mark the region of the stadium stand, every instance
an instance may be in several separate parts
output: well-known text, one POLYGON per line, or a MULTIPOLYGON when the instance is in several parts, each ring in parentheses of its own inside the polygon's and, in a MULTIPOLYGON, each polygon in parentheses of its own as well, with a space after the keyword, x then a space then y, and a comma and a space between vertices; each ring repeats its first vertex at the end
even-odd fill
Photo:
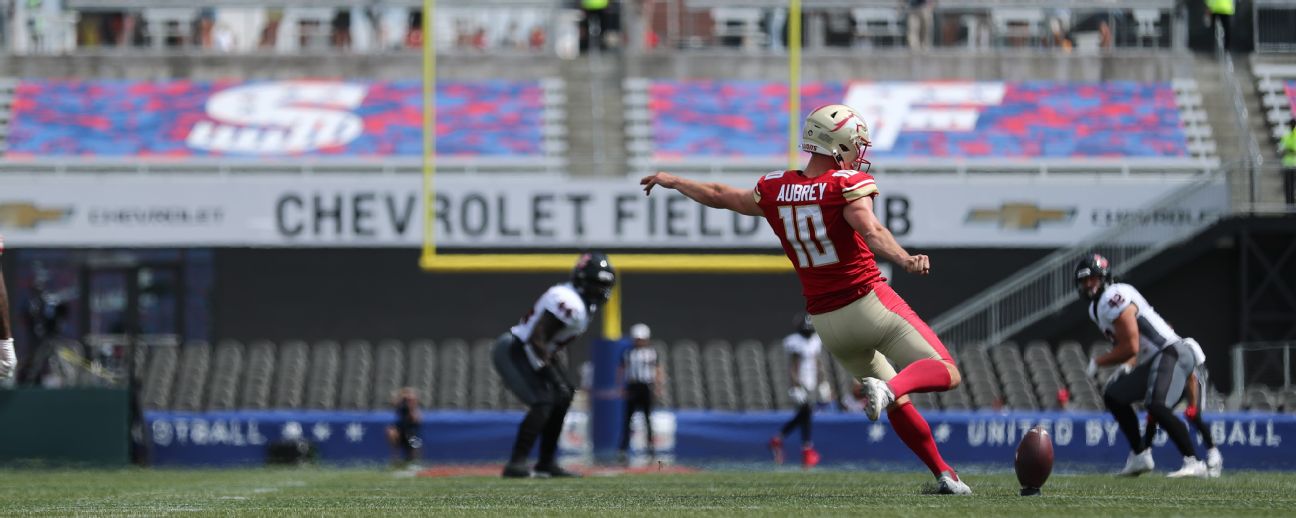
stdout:
POLYGON ((767 360, 769 377, 772 390, 774 409, 784 410, 792 408, 788 395, 790 384, 787 357, 782 340, 777 340, 769 343, 767 351, 767 360))
POLYGON ((275 382, 275 390, 272 408, 281 409, 295 409, 302 408, 305 392, 305 384, 308 364, 309 347, 304 341, 291 341, 280 345, 278 367, 275 382))
POLYGON ((759 341, 747 340, 739 343, 735 349, 734 355, 737 367, 737 380, 740 397, 740 403, 745 410, 771 410, 773 396, 770 391, 770 383, 768 383, 765 351, 763 345, 759 341))
POLYGON ((214 410, 229 410, 239 408, 239 385, 243 378, 244 362, 244 345, 235 340, 223 340, 216 346, 206 399, 205 409, 214 410))
POLYGON ((735 380, 733 356, 730 344, 722 340, 715 340, 707 343, 704 347, 702 356, 708 405, 709 409, 727 411, 741 410, 738 401, 737 389, 734 384, 735 380))
POLYGON ((376 409, 383 409, 390 405, 396 392, 404 385, 405 377, 402 367, 406 364, 404 346, 401 342, 394 340, 385 340, 378 345, 376 357, 374 383, 371 393, 370 407, 376 409))
POLYGON ((334 340, 318 342, 312 346, 310 351, 306 391, 305 408, 331 410, 337 408, 337 402, 340 366, 341 346, 334 340))
POLYGON ((469 345, 463 340, 454 339, 445 341, 439 348, 437 391, 437 407, 449 409, 465 409, 469 408, 470 368, 470 354, 469 345))
POLYGON ((240 407, 246 409, 265 409, 269 407, 273 376, 276 369, 276 347, 272 342, 261 340, 254 342, 250 345, 244 370, 240 407))
POLYGON ((152 410, 170 408, 171 396, 177 368, 179 348, 175 346, 155 347, 149 354, 148 370, 143 382, 141 403, 144 408, 152 410))
MULTIPOLYGON (((260 81, 26 80, 0 80, 0 132, 7 158, 21 161, 8 168, 74 168, 91 157, 127 165, 141 158, 187 161, 167 170, 200 171, 230 160, 279 160, 304 157, 328 157, 332 168, 356 167, 366 157, 388 157, 394 160, 386 169, 414 172, 423 153, 420 81, 342 81, 320 80, 260 81), (246 115, 248 105, 257 107, 256 117, 246 115)), ((439 167, 447 171, 510 171, 525 163, 529 170, 556 171, 565 163, 564 97, 561 79, 521 80, 439 81, 437 114, 439 167)))
MULTIPOLYGON (((1105 81, 1101 82, 1018 81, 1014 82, 819 82, 802 84, 802 104, 809 107, 841 102, 857 105, 872 122, 874 147, 868 151, 879 167, 905 168, 907 163, 946 159, 945 170, 950 169, 949 161, 1008 160, 1046 161, 1060 159, 1133 164, 1137 167, 1201 169, 1199 160, 1216 158, 1216 148, 1194 79, 1164 82, 1105 81), (888 131, 888 118, 900 118, 899 129, 888 131)), ((774 81, 720 80, 673 81, 631 78, 624 81, 627 127, 627 146, 632 167, 638 170, 660 167, 746 167, 782 161, 770 151, 783 149, 786 138, 786 83, 774 81)))
POLYGON ((342 374, 338 399, 338 408, 348 410, 368 409, 371 398, 370 390, 373 385, 373 365, 372 346, 368 341, 358 340, 347 343, 343 351, 342 374))
POLYGON ((695 341, 682 340, 675 343, 670 352, 671 362, 668 377, 674 391, 675 408, 684 409, 703 409, 709 407, 704 395, 704 382, 701 363, 701 355, 695 341))
POLYGON ((178 410, 198 411, 203 409, 205 391, 210 370, 210 345, 206 342, 199 341, 183 345, 175 387, 175 396, 171 404, 171 408, 178 410))
MULTIPOLYGON (((433 341, 416 341, 409 344, 406 384, 414 389, 418 400, 423 407, 435 407, 435 397, 437 395, 436 382, 441 377, 437 376, 438 359, 433 341)), ((386 404, 391 405, 393 394, 389 394, 386 404)))
POLYGON ((1272 128, 1272 143, 1275 147, 1279 139, 1291 130, 1290 126, 1296 105, 1296 65, 1262 64, 1254 64, 1253 70, 1257 81, 1257 89, 1260 95, 1264 116, 1272 128))
MULTIPOLYGON (((415 388, 423 407, 452 410, 503 410, 524 408, 502 386, 489 358, 494 340, 447 339, 439 345, 429 341, 414 341, 407 346, 396 340, 382 341, 376 348, 361 339, 347 342, 325 341, 309 346, 303 341, 286 341, 279 345, 261 339, 247 346, 232 340, 221 341, 214 349, 203 342, 148 347, 141 403, 149 410, 318 409, 389 410, 392 396, 402 385, 415 388)), ((1054 345, 1034 340, 1022 347, 1012 342, 956 347, 953 354, 964 380, 957 389, 938 393, 916 393, 909 396, 920 408, 934 410, 1010 409, 1017 410, 1064 410, 1058 400, 1058 389, 1066 387, 1070 394, 1068 410, 1099 411, 1103 409, 1097 383, 1083 373, 1088 360, 1081 345, 1071 340, 1054 345)), ((732 345, 726 340, 710 340, 702 346, 691 340, 654 344, 667 374, 657 408, 729 411, 788 410, 786 354, 780 340, 769 344, 750 339, 732 345)), ((1254 384, 1247 386, 1235 407, 1227 406, 1225 396, 1209 384, 1204 402, 1208 411, 1239 410, 1296 412, 1296 388, 1283 389, 1254 384)), ((852 391, 852 376, 832 357, 824 357, 824 381, 835 388, 833 406, 852 391)), ((1088 352, 1094 357, 1110 350, 1109 344, 1099 341, 1088 352)), ((1105 368, 1096 379, 1102 380, 1112 368, 1105 368)))

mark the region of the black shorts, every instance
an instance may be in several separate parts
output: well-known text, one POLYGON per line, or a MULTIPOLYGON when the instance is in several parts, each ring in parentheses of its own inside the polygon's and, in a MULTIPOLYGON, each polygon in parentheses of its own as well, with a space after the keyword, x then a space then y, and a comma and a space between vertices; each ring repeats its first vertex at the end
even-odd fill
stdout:
MULTIPOLYGON (((498 338, 493 348, 492 355, 493 363, 506 388, 528 406, 543 404, 553 405, 570 401, 566 397, 569 392, 565 387, 561 387, 555 382, 542 375, 532 366, 524 350, 525 344, 510 333, 505 333, 498 338)), ((558 369, 559 376, 566 376, 556 362, 551 362, 551 368, 558 369)))
POLYGON ((1158 401, 1167 407, 1174 407, 1184 395, 1187 381, 1195 366, 1194 358, 1190 348, 1181 341, 1167 346, 1147 361, 1140 364, 1128 373, 1118 375, 1109 380, 1104 389, 1104 395, 1121 403, 1130 404, 1142 400, 1146 406, 1158 401))

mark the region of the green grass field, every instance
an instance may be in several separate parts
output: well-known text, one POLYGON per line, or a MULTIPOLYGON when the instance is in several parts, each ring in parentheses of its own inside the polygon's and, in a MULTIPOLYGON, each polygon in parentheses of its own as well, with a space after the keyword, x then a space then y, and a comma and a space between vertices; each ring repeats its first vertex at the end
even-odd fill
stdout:
POLYGON ((388 471, 350 469, 158 470, 59 471, 21 470, 0 472, 0 516, 140 515, 246 515, 250 516, 319 515, 399 516, 422 515, 690 515, 735 516, 761 515, 970 516, 1292 516, 1296 511, 1296 474, 1230 472, 1218 480, 1170 480, 1158 475, 1123 481, 1104 475, 1057 476, 1046 485, 1044 498, 1016 497, 1016 479, 1009 473, 965 476, 977 494, 971 497, 932 496, 919 493, 928 477, 919 473, 722 471, 691 474, 659 474, 592 477, 576 480, 504 480, 494 477, 400 478, 388 471))

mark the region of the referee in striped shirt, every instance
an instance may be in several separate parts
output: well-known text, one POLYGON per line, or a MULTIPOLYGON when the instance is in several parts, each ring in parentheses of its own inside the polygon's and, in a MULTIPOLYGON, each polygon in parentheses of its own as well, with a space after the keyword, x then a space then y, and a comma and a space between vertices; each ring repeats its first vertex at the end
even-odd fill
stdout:
POLYGON ((633 341, 632 347, 626 350, 622 359, 621 372, 625 384, 626 403, 619 452, 619 457, 623 463, 627 463, 633 413, 643 411, 646 430, 646 447, 649 455, 654 457, 652 422, 651 416, 654 399, 661 389, 664 376, 655 350, 650 343, 651 332, 649 327, 641 322, 630 327, 630 335, 633 341))

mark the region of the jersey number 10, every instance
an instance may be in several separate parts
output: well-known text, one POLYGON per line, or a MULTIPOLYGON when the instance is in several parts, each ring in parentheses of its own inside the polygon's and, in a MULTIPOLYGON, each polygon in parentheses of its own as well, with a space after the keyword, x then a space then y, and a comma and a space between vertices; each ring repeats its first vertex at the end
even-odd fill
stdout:
POLYGON ((785 240, 795 252, 797 268, 817 267, 837 263, 839 258, 831 240, 827 238, 827 231, 822 209, 817 205, 802 205, 798 206, 779 206, 779 216, 783 223, 785 232, 785 240))

